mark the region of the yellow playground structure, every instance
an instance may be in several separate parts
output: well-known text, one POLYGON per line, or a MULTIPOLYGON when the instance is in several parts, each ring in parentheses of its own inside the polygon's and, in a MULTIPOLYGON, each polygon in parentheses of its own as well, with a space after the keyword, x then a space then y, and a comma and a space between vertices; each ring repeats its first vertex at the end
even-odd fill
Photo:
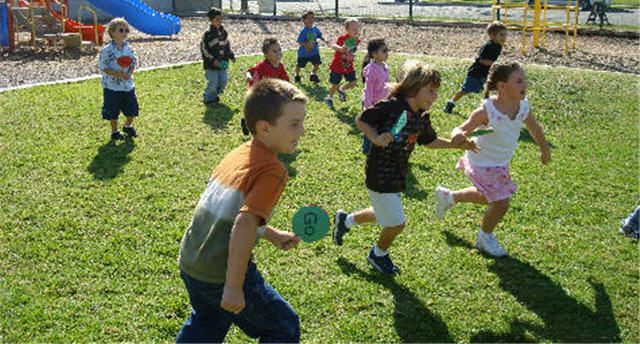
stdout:
POLYGON ((545 41, 546 31, 564 31, 565 35, 564 53, 567 54, 570 46, 569 40, 572 35, 572 49, 576 49, 576 40, 578 28, 579 0, 555 0, 553 4, 549 4, 549 0, 523 0, 516 1, 502 0, 493 0, 492 12, 493 20, 498 20, 502 22, 510 28, 522 31, 521 53, 525 54, 527 43, 527 32, 531 32, 532 38, 532 46, 536 48, 545 46, 545 41), (561 10, 565 12, 565 22, 548 21, 548 11, 559 11, 561 10), (510 15, 513 17, 521 13, 521 19, 510 19, 510 15), (566 4, 557 4, 561 1, 566 1, 566 4))

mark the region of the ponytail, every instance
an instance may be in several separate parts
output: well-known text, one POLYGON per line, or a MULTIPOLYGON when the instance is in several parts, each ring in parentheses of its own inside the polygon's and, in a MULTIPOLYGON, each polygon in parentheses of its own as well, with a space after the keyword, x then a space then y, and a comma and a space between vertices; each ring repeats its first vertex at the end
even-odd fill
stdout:
POLYGON ((516 62, 506 62, 504 63, 494 63, 491 67, 488 75, 484 93, 484 97, 485 99, 489 97, 491 91, 497 90, 497 82, 507 82, 511 74, 515 71, 522 68, 520 64, 516 62))
POLYGON ((386 46, 385 40, 383 39, 374 39, 370 41, 369 40, 367 47, 367 53, 363 61, 363 63, 361 73, 363 81, 363 83, 366 82, 363 72, 364 72, 364 68, 370 63, 373 58, 373 53, 374 53, 382 48, 382 47, 386 46))

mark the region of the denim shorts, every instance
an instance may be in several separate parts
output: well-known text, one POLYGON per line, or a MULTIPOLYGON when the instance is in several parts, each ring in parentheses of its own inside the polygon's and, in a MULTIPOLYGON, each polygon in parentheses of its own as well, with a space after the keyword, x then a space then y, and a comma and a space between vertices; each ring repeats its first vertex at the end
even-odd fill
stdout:
POLYGON ((297 60, 297 64, 296 67, 300 68, 304 68, 309 62, 313 65, 320 65, 322 64, 320 55, 313 55, 315 56, 306 57, 298 56, 297 60))
POLYGON ((334 85, 340 84, 341 81, 343 77, 347 82, 351 82, 356 81, 355 70, 350 73, 346 74, 342 74, 331 71, 330 74, 329 82, 334 85))
POLYGON ((179 343, 199 343, 210 342, 219 343, 223 341, 232 324, 237 325, 248 337, 259 338, 259 342, 268 342, 287 343, 300 341, 300 321, 298 316, 292 308, 273 287, 266 283, 256 268, 255 264, 251 262, 248 266, 243 287, 245 302, 245 308, 238 314, 229 313, 220 307, 224 285, 208 283, 198 280, 181 271, 181 276, 188 292, 192 311, 190 315, 184 323, 175 341, 179 343))
POLYGON ((473 77, 469 75, 468 74, 464 82, 461 87, 462 91, 466 93, 480 93, 483 91, 485 82, 486 82, 486 78, 481 78, 473 77))
POLYGON ((139 108, 137 99, 134 88, 130 91, 115 91, 105 88, 103 88, 104 101, 102 109, 102 117, 106 120, 117 120, 121 111, 126 117, 136 117, 139 113, 139 108))

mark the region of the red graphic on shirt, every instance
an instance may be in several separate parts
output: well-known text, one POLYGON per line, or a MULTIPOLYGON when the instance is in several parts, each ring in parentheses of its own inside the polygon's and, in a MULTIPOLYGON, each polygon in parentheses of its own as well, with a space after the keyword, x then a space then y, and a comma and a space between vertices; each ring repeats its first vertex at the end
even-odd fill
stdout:
POLYGON ((127 68, 128 67, 133 63, 133 59, 131 57, 127 56, 122 56, 117 59, 117 64, 123 68, 127 68))

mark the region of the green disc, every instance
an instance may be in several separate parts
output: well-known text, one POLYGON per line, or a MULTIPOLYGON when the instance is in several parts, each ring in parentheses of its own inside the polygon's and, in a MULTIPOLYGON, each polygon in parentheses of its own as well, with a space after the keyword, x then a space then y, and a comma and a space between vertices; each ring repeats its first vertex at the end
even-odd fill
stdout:
POLYGON ((329 217, 323 209, 314 205, 303 207, 297 211, 293 218, 293 232, 305 242, 313 242, 322 239, 327 233, 329 229, 329 217))
POLYGON ((220 64, 220 68, 223 69, 227 69, 229 65, 229 61, 227 60, 222 60, 222 62, 220 64))
POLYGON ((490 127, 489 128, 483 129, 478 129, 474 131, 467 136, 471 137, 474 137, 486 135, 494 132, 494 129, 490 127))
POLYGON ((346 40, 345 41, 345 45, 350 49, 352 49, 356 47, 357 45, 357 39, 355 37, 351 37, 346 40))
POLYGON ((306 37, 307 41, 311 42, 315 42, 316 40, 316 34, 312 32, 308 32, 306 37))

